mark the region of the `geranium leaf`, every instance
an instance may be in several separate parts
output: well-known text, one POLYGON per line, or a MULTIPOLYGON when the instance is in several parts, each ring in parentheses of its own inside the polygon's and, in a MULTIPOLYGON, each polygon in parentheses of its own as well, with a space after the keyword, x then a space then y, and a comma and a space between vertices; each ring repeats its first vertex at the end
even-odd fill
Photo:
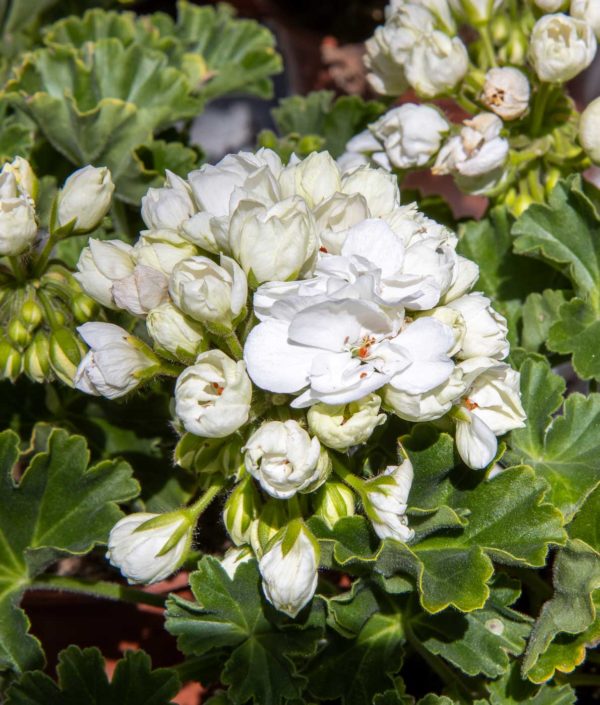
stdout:
POLYGON ((528 295, 523 306, 522 313, 523 325, 521 339, 523 347, 531 351, 537 351, 546 345, 552 325, 558 320, 560 308, 567 300, 567 292, 560 290, 547 289, 540 293, 535 292, 528 295))
POLYGON ((178 646, 185 654, 201 654, 216 648, 227 648, 229 654, 221 675, 221 681, 230 687, 228 693, 234 703, 244 703, 251 698, 261 705, 276 705, 284 699, 289 700, 300 697, 307 679, 299 673, 295 662, 313 654, 324 627, 324 615, 321 603, 316 600, 304 624, 289 623, 266 603, 263 596, 256 562, 252 561, 238 566, 234 580, 230 579, 217 559, 205 556, 199 564, 199 569, 190 576, 190 585, 197 602, 193 603, 173 595, 169 598, 166 625, 168 631, 178 637, 178 646))
POLYGON ((600 482, 600 435, 598 431, 600 419, 600 395, 592 394, 587 397, 574 393, 564 400, 562 395, 565 389, 565 381, 551 371, 549 363, 541 358, 531 358, 524 361, 521 367, 521 385, 523 405, 528 416, 527 427, 512 432, 508 439, 508 450, 503 462, 525 463, 533 467, 537 475, 546 479, 550 486, 549 498, 561 511, 567 520, 571 519, 588 496, 600 482), (555 416, 562 404, 564 409, 562 415, 555 416))
POLYGON ((0 670, 10 669, 18 672, 42 665, 42 656, 35 639, 26 633, 28 625, 26 617, 17 606, 23 592, 30 584, 33 578, 64 553, 82 554, 106 540, 109 530, 122 515, 116 503, 133 498, 140 491, 128 464, 122 461, 105 461, 88 469, 89 454, 84 439, 78 436, 69 436, 64 430, 54 430, 47 439, 47 449, 34 455, 29 466, 16 478, 14 469, 19 457, 19 437, 9 430, 0 434, 0 578, 0 670))
POLYGON ((529 705, 573 705, 576 701, 575 691, 567 684, 554 686, 545 684, 540 687, 521 677, 518 661, 513 661, 511 669, 496 680, 488 682, 487 687, 490 694, 489 705, 518 705, 522 703, 529 705))
POLYGON ((75 646, 71 646, 60 653, 57 669, 58 685, 42 671, 27 672, 9 689, 7 705, 73 705, 77 703, 88 705, 173 705, 171 698, 175 697, 180 687, 177 676, 173 670, 165 668, 152 671, 150 657, 143 651, 127 652, 122 660, 117 663, 111 683, 106 676, 104 658, 97 648, 81 649, 75 646))

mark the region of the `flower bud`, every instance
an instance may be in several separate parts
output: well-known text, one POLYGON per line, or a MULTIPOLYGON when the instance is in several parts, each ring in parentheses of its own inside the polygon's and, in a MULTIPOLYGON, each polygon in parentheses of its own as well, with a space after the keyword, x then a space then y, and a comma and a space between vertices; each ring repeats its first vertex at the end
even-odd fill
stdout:
POLYGON ((591 160, 596 164, 600 164, 600 98, 595 98, 585 109, 581 115, 579 126, 579 140, 583 148, 591 160))
POLYGON ((73 316, 78 323, 84 323, 96 317, 98 313, 99 309, 98 305, 95 300, 85 294, 78 294, 73 298, 72 307, 73 316))
POLYGON ((36 300, 30 298, 24 302, 19 313, 19 318, 29 331, 34 330, 40 325, 43 319, 43 312, 41 307, 36 300))
POLYGON ((296 163, 292 163, 283 169, 279 178, 282 198, 286 199, 295 196, 299 196, 306 201, 311 208, 316 206, 340 190, 340 169, 328 152, 314 152, 307 157, 296 163))
POLYGON ((327 459, 322 457, 318 438, 310 438, 309 434, 294 420, 282 421, 272 421, 264 423, 248 440, 245 447, 245 463, 247 471, 257 479, 263 489, 272 496, 279 499, 287 499, 300 491, 312 491, 326 480, 327 459))
POLYGON ((77 329, 81 336, 90 347, 90 351, 84 357, 74 372, 72 379, 76 388, 86 393, 113 399, 123 396, 139 385, 143 378, 148 377, 159 368, 158 360, 147 346, 123 329, 113 324, 93 322, 84 324, 77 329))
POLYGON ((318 569, 320 554, 318 543, 302 522, 294 520, 282 533, 280 537, 269 547, 260 560, 259 568, 263 581, 263 590, 266 598, 277 609, 294 618, 312 598, 316 589, 318 578, 318 569))
MULTIPOLYGON (((27 196, 17 196, 19 197, 0 198, 0 256, 14 256, 22 254, 31 247, 35 240, 38 232, 34 209, 30 200, 27 196)), ((14 180, 13 174, 6 175, 14 180)))
POLYGON ((366 442, 376 427, 385 423, 386 414, 379 414, 381 399, 375 394, 370 394, 362 399, 346 404, 338 405, 329 405, 322 403, 318 403, 309 408, 307 416, 310 431, 326 446, 343 452, 352 446, 366 442))
POLYGON ((424 166, 436 153, 440 147, 443 135, 448 132, 450 126, 438 110, 430 106, 408 103, 391 110, 371 126, 374 135, 383 142, 387 156, 392 164, 401 169, 406 169, 424 166))
POLYGON ((177 381, 175 389, 175 413, 189 432, 202 437, 224 437, 233 433, 247 422, 249 416, 252 393, 252 385, 243 361, 235 362, 220 350, 210 350, 199 355, 194 365, 186 368, 177 381))
POLYGON ((511 67, 493 68, 487 72, 483 89, 482 101, 487 107, 504 120, 508 121, 520 118, 528 110, 530 95, 530 87, 526 76, 518 69, 511 67))
POLYGON ((321 203, 315 211, 316 222, 321 244, 321 252, 325 251, 331 254, 340 254, 342 244, 346 236, 346 231, 351 227, 361 222, 369 217, 369 210, 365 198, 360 194, 347 195, 340 193, 336 193, 332 197, 321 203))
POLYGON ((542 81, 552 83, 560 83, 568 81, 573 78, 590 65, 596 53, 597 43, 592 28, 584 21, 562 14, 553 14, 544 16, 537 21, 531 33, 529 57, 538 77, 542 81))
POLYGON ((487 22, 493 17, 496 10, 500 7, 504 0, 449 0, 450 6, 459 18, 467 21, 476 26, 487 22))
POLYGON ((110 208, 115 187, 112 181, 110 171, 105 167, 97 168, 90 165, 76 171, 68 177, 58 197, 57 210, 57 221, 59 226, 63 227, 73 222, 73 233, 81 234, 94 230, 100 223, 110 208))
POLYGON ((178 231, 181 227, 196 211, 191 196, 191 192, 185 181, 170 172, 167 172, 167 186, 163 188, 150 188, 147 193, 142 199, 141 215, 148 228, 152 230, 158 230, 162 229, 178 231))
POLYGON ((449 37, 444 33, 437 30, 423 36, 421 40, 415 45, 405 63, 404 69, 408 82, 418 95, 429 99, 447 92, 453 90, 464 77, 467 72, 469 63, 467 49, 459 37, 449 37))
POLYGON ((231 580, 235 580, 235 575, 238 567, 254 558, 254 554, 249 546, 229 548, 221 560, 221 566, 225 571, 231 580))
POLYGON ((168 514, 135 513, 125 517, 116 523, 110 532, 106 556, 110 563, 121 571, 130 584, 151 584, 163 580, 176 571, 185 558, 191 544, 193 527, 186 515, 179 510, 168 514))
POLYGON ((390 466, 380 475, 365 483, 363 501, 366 513, 380 539, 391 538, 404 542, 408 541, 414 537, 414 531, 408 527, 408 520, 406 516, 407 502, 413 479, 414 473, 411 461, 406 458, 400 466, 390 466))
POLYGON ((89 239, 89 245, 82 250, 77 265, 77 272, 73 275, 86 293, 95 300, 104 306, 113 309, 118 308, 113 295, 113 285, 117 282, 130 276, 133 272, 135 264, 133 257, 133 247, 119 240, 113 240, 103 241, 95 239, 89 239))
POLYGON ((133 315, 144 316, 152 309, 157 307, 168 298, 168 278, 160 271, 144 265, 136 264, 131 274, 125 278, 115 281, 112 286, 112 293, 115 304, 133 315))
POLYGON ((290 522, 290 518, 288 512, 286 503, 273 499, 268 499, 263 505, 261 509, 259 518, 252 523, 250 531, 250 543, 256 555, 261 556, 273 537, 290 522))
POLYGON ((8 379, 14 382, 21 372, 23 362, 21 354, 6 340, 0 340, 0 379, 8 379))
POLYGON ((21 349, 27 346, 31 340, 31 334, 27 328, 19 318, 13 318, 9 323, 6 330, 9 339, 17 348, 21 349))
POLYGON ((187 362, 193 362, 197 355, 205 350, 207 346, 204 332, 200 324, 185 315, 171 303, 166 302, 149 311, 146 321, 147 330, 154 342, 156 348, 161 354, 165 354, 187 362))
POLYGON ((74 379, 79 365, 85 352, 85 348, 73 331, 67 327, 61 327, 50 332, 49 347, 50 364, 53 372, 62 382, 72 387, 74 386, 74 379))
POLYGON ((132 253, 137 264, 147 266, 159 271, 169 277, 176 264, 197 254, 197 248, 184 240, 174 232, 166 230, 158 231, 143 231, 135 245, 132 253))
POLYGON ((343 175, 341 192, 348 195, 361 194, 367 201, 371 217, 375 218, 386 216, 400 206, 400 194, 397 177, 382 170, 363 166, 343 175))
POLYGON ((223 512, 223 518, 228 534, 236 545, 247 544, 250 540, 251 528, 253 523, 258 517, 258 511, 261 505, 261 500, 253 480, 250 476, 246 476, 234 489, 226 501, 223 512))
POLYGON ((352 490, 341 482, 329 481, 320 487, 315 494, 313 504, 315 515, 323 519, 330 528, 334 527, 338 520, 348 516, 353 516, 355 512, 355 498, 352 490))
POLYGON ((34 382, 41 383, 48 380, 50 370, 49 347, 49 341, 46 333, 40 330, 35 335, 31 343, 24 353, 24 372, 34 382))
POLYGON ((2 168, 2 174, 7 173, 11 173, 15 178, 16 183, 22 194, 28 196, 31 200, 35 201, 38 191, 39 182, 31 166, 28 161, 18 155, 11 163, 4 164, 2 168))
POLYGON ((247 280, 243 271, 235 261, 221 254, 220 267, 207 257, 198 256, 187 259, 176 265, 171 275, 169 283, 169 291, 176 306, 186 314, 198 321, 208 324, 213 332, 227 332, 233 329, 235 321, 240 317, 245 307, 247 296, 247 280))
POLYGON ((460 313, 463 317, 466 329, 460 350, 456 356, 461 359, 476 357, 483 357, 503 359, 509 354, 509 347, 507 336, 508 329, 506 319, 498 313, 491 307, 489 299, 480 293, 473 293, 461 297, 449 303, 448 307, 460 313))
POLYGON ((596 0, 571 0, 570 9, 570 15, 578 19, 583 20, 589 25, 590 25, 597 39, 600 39, 600 3, 596 0))

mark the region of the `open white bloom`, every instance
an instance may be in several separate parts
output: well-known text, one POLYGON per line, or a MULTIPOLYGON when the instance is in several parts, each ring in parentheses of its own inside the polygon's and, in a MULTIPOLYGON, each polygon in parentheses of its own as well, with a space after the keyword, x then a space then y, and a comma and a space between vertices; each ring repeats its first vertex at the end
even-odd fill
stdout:
POLYGON ((345 151, 337 160, 338 165, 343 172, 348 172, 360 166, 364 166, 368 165, 372 162, 387 170, 391 170, 391 165, 380 141, 373 135, 369 129, 366 129, 351 138, 345 145, 345 151))
POLYGON ((346 173, 342 176, 341 193, 349 195, 359 194, 363 196, 367 203, 371 217, 382 217, 391 213, 400 206, 400 193, 397 178, 381 169, 377 169, 363 166, 346 173))
POLYGON ((441 298, 441 303, 446 304, 467 293, 473 288, 479 277, 479 268, 477 264, 457 254, 456 263, 454 270, 454 276, 450 287, 441 298))
POLYGON ((231 580, 234 580, 237 569, 240 565, 248 562, 254 558, 254 554, 249 546, 243 546, 239 547, 235 546, 227 550, 221 561, 221 566, 225 571, 231 580))
POLYGON ((19 192, 15 176, 11 173, 5 171, 0 177, 0 256, 15 256, 21 254, 30 248, 35 241, 38 231, 34 208, 30 197, 19 192))
POLYGON ((89 232, 97 227, 110 208, 115 187, 112 181, 110 171, 105 167, 97 168, 89 165, 76 171, 68 177, 58 198, 57 215, 58 224, 62 227, 74 221, 74 232, 79 233, 89 232))
POLYGON ((263 590, 266 598, 279 610, 293 618, 312 598, 316 589, 318 577, 319 553, 318 544, 303 524, 298 528, 293 522, 263 555, 259 563, 259 567, 263 582, 263 590))
POLYGON ((194 365, 186 368, 177 380, 175 391, 175 413, 189 432, 202 437, 218 438, 228 436, 248 421, 252 392, 252 386, 243 362, 235 362, 220 350, 211 350, 199 355, 194 365))
POLYGON ((311 264, 316 253, 318 241, 314 218, 303 199, 296 196, 292 196, 268 208, 252 201, 241 202, 232 216, 229 229, 229 243, 233 255, 243 268, 252 284, 256 286, 267 281, 282 281, 299 278, 311 264))
POLYGON ((410 459, 405 459, 401 465, 387 467, 382 474, 364 483, 363 501, 366 513, 370 520, 376 533, 380 539, 391 538, 404 542, 411 540, 414 535, 414 531, 408 527, 408 520, 406 513, 408 499, 414 475, 413 467, 410 459))
POLYGON ((77 264, 77 271, 74 276, 87 294, 107 308, 119 308, 113 296, 113 284, 132 275, 135 265, 132 246, 118 240, 112 240, 104 241, 90 238, 88 246, 82 250, 77 264))
POLYGON ((554 13, 558 12, 566 7, 568 0, 533 0, 536 6, 541 10, 547 13, 554 13))
POLYGON ((493 186, 502 176, 504 166, 508 157, 509 149, 508 141, 500 136, 502 125, 501 119, 492 113, 481 113, 475 117, 464 121, 460 134, 450 138, 440 150, 432 172, 436 174, 453 174, 460 188, 475 193, 482 193, 493 186))
POLYGON ((596 164, 600 164, 600 98, 595 98, 585 109, 581 115, 579 127, 579 141, 589 157, 596 164))
POLYGON ((81 361, 75 375, 74 386, 81 391, 94 395, 99 395, 112 399, 123 396, 140 384, 142 376, 153 368, 158 368, 157 360, 143 344, 121 327, 113 324, 93 322, 84 324, 77 329, 80 335, 91 349, 81 361))
POLYGON ((418 95, 425 98, 432 98, 452 90, 464 77, 467 71, 469 61, 466 47, 459 37, 450 37, 444 33, 437 30, 424 35, 414 47, 407 58, 404 67, 408 82, 418 95))
POLYGON ((497 67, 489 70, 486 75, 482 96, 482 101, 487 107, 504 120, 508 121, 520 118, 528 110, 530 95, 530 88, 528 79, 522 71, 512 67, 497 67))
POLYGON ((537 21, 531 33, 529 55, 530 60, 540 80, 551 83, 560 83, 565 82, 573 78, 590 65, 596 53, 597 43, 591 26, 585 21, 559 13, 555 14, 545 15, 537 21))
POLYGON ((486 22, 492 18, 495 11, 500 7, 504 0, 449 0, 450 5, 459 18, 464 19, 476 25, 486 22))
POLYGON ((348 229, 368 218, 370 213, 365 197, 358 193, 350 195, 340 193, 336 193, 328 199, 322 202, 315 210, 316 227, 320 240, 320 252, 324 253, 339 254, 348 229))
POLYGON ((340 190, 341 182, 341 175, 339 167, 328 152, 313 152, 307 158, 297 161, 291 160, 289 165, 283 169, 279 177, 282 198, 298 196, 303 198, 310 207, 314 207, 340 190))
POLYGON ((181 261, 192 257, 198 253, 197 248, 182 238, 175 231, 165 230, 158 230, 154 231, 143 231, 134 246, 133 254, 136 264, 147 266, 163 273, 168 277, 176 265, 181 261))
POLYGON ((600 39, 600 3, 596 0, 571 0, 570 7, 570 15, 578 19, 583 20, 592 28, 597 39, 600 39))
POLYGON ((489 299, 480 293, 472 293, 461 297, 449 303, 448 307, 460 313, 464 320, 466 329, 458 355, 459 358, 485 357, 503 359, 509 354, 509 345, 507 339, 507 326, 506 319, 494 310, 489 299))
POLYGON ((286 499, 301 491, 318 487, 325 479, 328 468, 326 458, 321 457, 321 447, 317 438, 312 438, 294 419, 283 422, 273 421, 264 423, 248 440, 244 448, 245 454, 245 465, 248 472, 257 479, 263 489, 272 496, 279 499, 286 499))
POLYGON ((436 19, 439 24, 439 28, 450 34, 455 34, 456 30, 456 24, 451 11, 448 0, 391 0, 385 9, 385 14, 388 19, 405 5, 409 2, 414 5, 420 5, 426 8, 436 19))
POLYGON ((492 462, 497 450, 497 436, 504 434, 511 430, 525 426, 526 416, 520 400, 520 375, 508 365, 492 359, 479 358, 468 361, 464 366, 465 373, 471 376, 477 375, 459 405, 453 413, 456 424, 456 441, 458 452, 465 463, 470 467, 476 469, 484 468, 492 462))
POLYGON ((145 265, 137 264, 130 275, 113 283, 112 288, 112 296, 116 305, 134 315, 145 316, 151 309, 155 308, 168 299, 168 278, 161 272, 145 265))
POLYGON ((117 522, 110 532, 106 556, 112 565, 118 568, 131 584, 151 584, 163 580, 176 571, 183 561, 191 543, 192 537, 192 527, 188 519, 180 511, 165 515, 142 512, 129 515, 117 522), (170 545, 168 551, 163 550, 170 545))
POLYGON ((147 193, 142 199, 141 215, 147 227, 152 230, 159 230, 164 229, 168 230, 179 231, 183 225, 195 212, 190 190, 184 181, 167 170, 167 185, 162 188, 150 188, 147 193))
POLYGON ((429 106, 408 103, 391 110, 371 126, 373 133, 383 144, 388 158, 394 166, 403 169, 424 166, 440 148, 442 137, 449 129, 449 125, 439 111, 429 106))
POLYGON ((309 408, 307 416, 310 431, 326 446, 343 452, 352 446, 366 442, 376 427, 386 422, 386 415, 379 413, 381 400, 375 393, 348 404, 337 405, 317 404, 309 408))
POLYGON ((169 280, 169 292, 175 304, 185 313, 196 320, 224 330, 231 329, 245 307, 247 295, 247 282, 245 274, 238 264, 231 258, 221 255, 220 266, 207 257, 197 256, 182 261, 175 266, 169 280))
POLYGON ((168 301, 149 311, 146 320, 147 331, 160 350, 176 357, 195 358, 205 344, 205 336, 200 324, 186 316, 176 307, 168 301))

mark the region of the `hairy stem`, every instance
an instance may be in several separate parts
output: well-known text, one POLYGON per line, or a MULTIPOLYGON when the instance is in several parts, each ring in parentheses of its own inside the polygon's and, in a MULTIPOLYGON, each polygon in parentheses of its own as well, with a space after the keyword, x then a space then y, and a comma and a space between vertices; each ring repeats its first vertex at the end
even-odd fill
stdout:
POLYGON ((106 599, 134 604, 143 604, 160 607, 164 607, 165 596, 146 592, 142 590, 107 581, 94 581, 84 580, 80 578, 51 575, 42 575, 34 580, 28 590, 45 590, 62 591, 90 595, 102 599, 106 599))

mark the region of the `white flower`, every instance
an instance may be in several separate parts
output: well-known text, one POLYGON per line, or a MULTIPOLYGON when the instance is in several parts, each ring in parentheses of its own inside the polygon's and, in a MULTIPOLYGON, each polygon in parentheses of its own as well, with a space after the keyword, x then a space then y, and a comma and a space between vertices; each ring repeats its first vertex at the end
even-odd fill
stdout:
POLYGON ((309 408, 307 416, 310 431, 326 446, 343 452, 352 446, 366 442, 376 427, 384 423, 386 419, 386 414, 379 414, 381 400, 376 394, 371 394, 352 403, 333 406, 319 403, 309 408))
POLYGON ((528 110, 530 95, 530 88, 528 80, 523 72, 513 67, 491 68, 486 74, 483 88, 482 101, 486 106, 501 118, 508 121, 520 118, 528 110))
POLYGON ((348 229, 369 217, 370 213, 365 197, 358 193, 350 195, 337 193, 317 206, 314 212, 317 230, 320 240, 320 252, 339 254, 348 229))
POLYGON ((233 255, 240 264, 254 286, 268 281, 298 279, 314 258, 317 248, 317 234, 313 216, 302 198, 295 196, 286 199, 268 208, 250 201, 241 202, 232 217, 229 229, 229 242, 233 255))
POLYGON ((321 447, 317 438, 313 438, 292 419, 284 422, 276 421, 266 422, 250 437, 245 446, 245 465, 248 472, 257 479, 263 489, 272 496, 279 499, 286 499, 303 490, 314 490, 324 479, 324 461, 321 457, 321 447))
POLYGON ((370 70, 367 74, 368 82, 375 92, 383 95, 398 96, 405 92, 408 85, 403 71, 392 53, 385 27, 377 27, 373 36, 365 42, 366 54, 364 59, 366 67, 370 70))
POLYGON ((397 178, 381 169, 377 169, 364 166, 342 175, 341 192, 348 195, 359 194, 363 196, 368 204, 369 212, 372 217, 379 217, 387 215, 400 206, 400 195, 397 178))
POLYGON ((235 362, 220 350, 211 350, 199 355, 194 365, 186 368, 177 380, 175 391, 175 412, 187 431, 202 437, 218 438, 230 435, 248 421, 252 392, 252 386, 243 362, 235 362))
MULTIPOLYGON (((26 195, 34 201, 37 195, 39 183, 37 177, 28 161, 18 155, 12 162, 8 162, 4 164, 0 173, 2 175, 9 173, 13 175, 17 186, 20 191, 20 195, 26 195)), ((16 192, 13 197, 17 195, 16 192)))
POLYGON ((174 231, 164 230, 157 231, 142 231, 140 238, 136 242, 132 253, 136 263, 152 268, 168 276, 170 275, 176 264, 197 254, 197 248, 182 238, 174 231))
POLYGON ((173 573, 182 563, 191 543, 192 535, 192 528, 188 519, 180 511, 165 515, 142 512, 129 515, 117 522, 110 532, 106 556, 112 565, 118 568, 131 584, 151 584, 163 580, 173 573), (168 551, 164 551, 167 544, 171 545, 168 551))
POLYGON ((454 268, 454 276, 450 287, 441 298, 441 303, 446 304, 453 300, 462 296, 470 291, 477 281, 479 277, 479 268, 477 264, 459 255, 456 257, 456 264, 454 268))
POLYGON ((404 66, 406 78, 413 89, 422 97, 431 98, 453 90, 466 74, 469 62, 467 50, 460 37, 448 37, 445 33, 436 30, 425 35, 414 47, 407 59, 404 66))
POLYGON ((234 322, 244 310, 247 296, 247 281, 244 272, 234 260, 223 255, 220 259, 221 267, 207 257, 197 256, 182 261, 175 266, 169 280, 169 291, 174 302, 182 311, 194 319, 218 328, 231 330, 234 322))
POLYGON ((150 351, 145 349, 142 343, 122 328, 113 324, 93 322, 84 324, 77 329, 83 339, 89 345, 90 350, 81 361, 74 378, 74 387, 89 394, 98 395, 111 399, 123 396, 140 384, 142 376, 158 366, 156 358, 150 356, 150 351))
POLYGON ((342 518, 355 515, 355 496, 351 489, 342 483, 334 481, 328 481, 318 489, 313 498, 313 506, 315 515, 324 520, 327 525, 331 528, 342 518))
POLYGON ((113 295, 113 283, 128 277, 133 273, 135 263, 133 256, 133 247, 119 240, 111 240, 105 241, 90 239, 89 245, 82 250, 77 265, 77 271, 74 276, 87 294, 107 308, 118 308, 113 295))
POLYGON ((221 566, 225 571, 231 580, 234 580, 237 569, 240 565, 248 562, 254 558, 252 550, 247 546, 240 547, 233 547, 227 550, 221 561, 221 566))
POLYGON ((459 18, 467 20, 473 24, 476 25, 486 22, 492 18, 496 10, 500 7, 504 0, 449 0, 450 5, 459 18))
POLYGON ((105 167, 97 168, 89 165, 76 171, 68 177, 58 198, 57 215, 58 224, 62 227, 74 221, 74 232, 83 233, 95 229, 109 210, 115 186, 112 181, 110 171, 105 167))
POLYGON ((537 21, 531 33, 529 55, 530 60, 540 80, 551 83, 562 83, 573 78, 590 65, 596 53, 597 43, 591 26, 584 21, 562 14, 545 15, 537 21))
POLYGON ((567 4, 567 0, 533 0, 536 6, 541 10, 548 13, 555 13, 563 9, 567 4))
POLYGON ((449 5, 447 0, 392 0, 385 9, 386 17, 388 18, 398 11, 409 2, 414 5, 420 5, 426 8, 436 19, 442 29, 450 34, 456 33, 456 25, 449 5))
POLYGON ((414 473, 411 461, 406 458, 400 466, 388 466, 384 473, 364 483, 364 507, 376 533, 380 539, 391 538, 404 542, 411 540, 414 535, 414 531, 408 527, 408 521, 406 514, 408 498, 412 484, 414 473))
POLYGON ((571 0, 570 7, 570 12, 571 16, 584 21, 589 25, 590 25, 597 39, 600 39, 600 3, 596 0, 571 0))
POLYGON ((144 316, 152 309, 165 302, 168 297, 168 278, 161 272, 148 266, 137 264, 130 275, 113 283, 112 288, 112 296, 116 305, 134 315, 144 316))
POLYGON ((298 529, 292 523, 283 534, 264 554, 258 564, 263 581, 263 590, 266 598, 279 610, 293 618, 312 598, 316 589, 318 577, 319 552, 317 542, 303 525, 298 529), (293 531, 296 535, 288 538, 288 533, 293 531), (287 545, 293 539, 292 546, 287 545))
POLYGON ((600 98, 595 98, 585 109, 581 115, 579 127, 579 140, 582 146, 591 160, 597 164, 600 164, 600 98))
POLYGON ((313 152, 307 157, 289 165, 282 170, 279 179, 282 197, 301 196, 310 207, 314 207, 340 190, 340 169, 328 152, 313 152))
POLYGON ((165 351, 176 357, 195 358, 198 353, 205 343, 205 336, 200 324, 186 316, 168 301, 149 311, 146 321, 147 330, 154 342, 161 351, 165 351))
POLYGON ((508 332, 506 319, 495 311, 490 304, 490 300, 481 293, 472 293, 456 299, 448 304, 448 307, 460 313, 464 320, 466 329, 461 348, 458 354, 459 358, 485 357, 501 359, 505 358, 509 352, 509 345, 506 337, 508 332))
POLYGON ((159 230, 164 229, 168 230, 179 231, 183 225, 196 211, 191 197, 190 190, 183 180, 170 172, 167 172, 167 186, 160 188, 150 188, 147 193, 142 199, 141 215, 147 227, 152 230, 159 230))
POLYGON ((436 109, 429 106, 408 103, 391 110, 371 126, 372 131, 383 143, 387 155, 391 163, 398 168, 405 169, 424 166, 439 149, 443 136, 449 129, 448 123, 436 109))
POLYGON ((450 138, 440 150, 432 172, 436 174, 453 174, 462 189, 475 193, 481 193, 490 188, 502 177, 509 150, 508 141, 500 136, 502 122, 499 117, 491 113, 481 113, 475 117, 464 121, 464 126, 458 135, 450 138))
MULTIPOLYGON (((0 256, 17 256, 29 249, 35 241, 38 231, 33 205, 29 197, 25 195, 13 197, 5 197, 3 194, 0 198, 0 256)), ((13 184, 16 192, 16 181, 12 173, 2 174, 0 187, 6 194, 8 183, 13 184)), ((14 189, 9 187, 11 191, 14 189)))
POLYGON ((497 450, 497 436, 502 435, 513 429, 524 427, 526 416, 520 400, 520 375, 508 365, 492 359, 480 358, 471 360, 463 365, 464 371, 472 376, 477 375, 460 404, 453 413, 456 424, 456 441, 458 452, 465 463, 470 467, 476 469, 484 468, 492 462, 497 450))

